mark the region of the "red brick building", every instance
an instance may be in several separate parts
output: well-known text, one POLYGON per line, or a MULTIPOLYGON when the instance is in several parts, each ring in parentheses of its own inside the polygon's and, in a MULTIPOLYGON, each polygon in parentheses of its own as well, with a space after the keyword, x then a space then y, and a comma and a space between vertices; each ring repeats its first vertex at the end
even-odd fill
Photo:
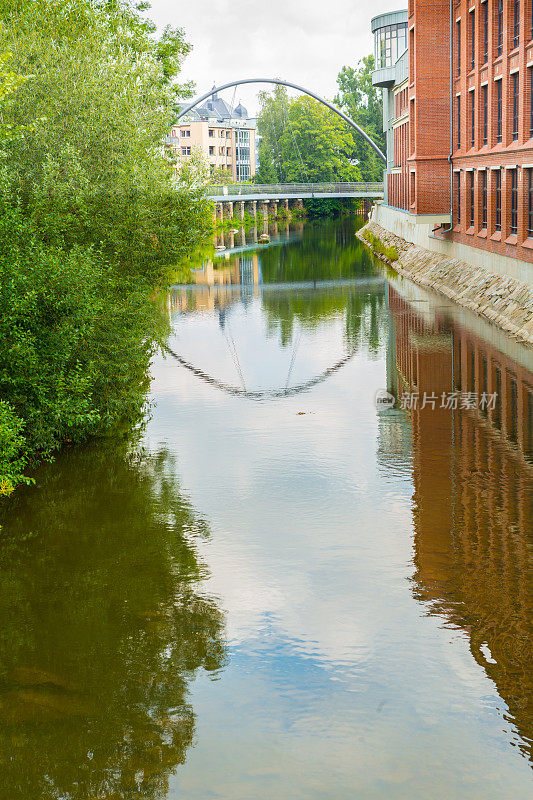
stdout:
MULTIPOLYGON (((495 267, 488 254, 533 264, 533 0, 409 0, 408 10, 374 18, 372 25, 378 50, 392 15, 407 31, 407 51, 387 63, 377 63, 373 83, 384 88, 384 125, 387 130, 389 161, 386 172, 386 205, 405 213, 411 223, 431 225, 429 234, 486 252, 485 264, 495 267)), ((531 282, 531 270, 519 274, 531 282)))

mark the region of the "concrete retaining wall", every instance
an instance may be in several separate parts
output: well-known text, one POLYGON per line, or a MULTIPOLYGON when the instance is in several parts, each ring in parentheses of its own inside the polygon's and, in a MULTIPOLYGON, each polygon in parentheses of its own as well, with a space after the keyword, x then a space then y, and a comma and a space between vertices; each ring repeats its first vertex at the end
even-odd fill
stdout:
POLYGON ((374 212, 368 225, 357 233, 364 242, 363 233, 367 228, 386 245, 397 249, 400 258, 391 265, 400 273, 420 285, 435 290, 501 328, 521 342, 533 345, 533 280, 525 282, 508 275, 499 274, 450 255, 432 251, 412 242, 377 223, 376 218, 384 222, 384 215, 374 212))
POLYGON ((533 264, 521 260, 500 255, 478 248, 440 238, 433 234, 433 228, 437 225, 436 221, 425 224, 415 223, 410 215, 398 209, 393 208, 384 204, 376 203, 373 207, 371 220, 397 236, 434 253, 438 253, 448 258, 457 259, 487 270, 495 274, 512 278, 527 284, 533 287, 533 264))

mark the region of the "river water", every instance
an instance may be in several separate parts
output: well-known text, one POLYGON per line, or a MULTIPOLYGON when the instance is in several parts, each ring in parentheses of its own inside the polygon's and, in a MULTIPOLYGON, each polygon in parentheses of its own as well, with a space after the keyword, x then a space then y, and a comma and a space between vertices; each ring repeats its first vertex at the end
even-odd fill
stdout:
POLYGON ((533 796, 533 587, 533 353, 478 319, 380 268, 354 236, 356 222, 349 220, 271 232, 271 244, 257 249, 245 238, 193 272, 195 287, 175 287, 166 306, 173 327, 167 350, 153 360, 152 414, 139 442, 99 442, 66 453, 37 472, 37 486, 18 492, 3 513, 0 540, 0 791, 1 800, 156 798, 175 800, 330 800, 525 799, 533 796), (396 397, 394 408, 375 404, 380 389, 396 397))

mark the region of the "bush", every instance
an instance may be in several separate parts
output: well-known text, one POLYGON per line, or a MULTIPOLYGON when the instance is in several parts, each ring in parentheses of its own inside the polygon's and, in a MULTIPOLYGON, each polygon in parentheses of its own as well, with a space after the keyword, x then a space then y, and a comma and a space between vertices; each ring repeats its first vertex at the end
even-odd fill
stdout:
POLYGON ((118 278, 103 255, 92 247, 73 247, 68 250, 43 244, 36 239, 20 211, 0 209, 0 237, 4 243, 0 260, 0 395, 22 422, 26 452, 34 457, 46 457, 65 442, 85 440, 90 435, 101 434, 125 421, 131 424, 138 419, 144 405, 148 381, 148 365, 158 339, 163 332, 163 320, 149 300, 145 285, 137 279, 118 278))
POLYGON ((181 31, 168 28, 157 39, 154 25, 143 17, 142 4, 118 0, 0 0, 0 318, 0 475, 4 475, 4 494, 18 483, 25 465, 51 456, 59 446, 137 423, 145 405, 151 357, 166 329, 155 299, 168 283, 174 269, 211 229, 211 208, 205 194, 205 181, 192 169, 178 169, 178 157, 161 147, 188 87, 175 82, 183 59, 190 50, 181 31))
POLYGON ((21 433, 24 423, 15 413, 9 404, 4 401, 0 401, 0 497, 10 495, 18 483, 30 481, 22 475, 27 460, 25 454, 25 440, 21 433))
POLYGON ((367 228, 366 227, 362 234, 365 239, 376 253, 385 257, 389 262, 393 262, 399 260, 399 255, 396 247, 384 245, 380 239, 367 228))

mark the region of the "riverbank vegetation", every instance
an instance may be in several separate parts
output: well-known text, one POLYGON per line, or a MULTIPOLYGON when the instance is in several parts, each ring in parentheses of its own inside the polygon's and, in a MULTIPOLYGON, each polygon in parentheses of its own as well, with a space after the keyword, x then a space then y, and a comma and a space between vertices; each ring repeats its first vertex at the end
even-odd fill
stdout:
POLYGON ((0 493, 9 494, 30 465, 53 454, 60 446, 136 423, 143 411, 149 379, 149 361, 165 330, 157 307, 157 294, 168 284, 173 268, 211 228, 211 212, 204 190, 193 169, 179 172, 172 155, 162 146, 180 101, 191 89, 176 82, 183 59, 190 49, 181 30, 166 29, 160 37, 141 9, 123 0, 0 0, 0 231, 0 457, 0 493))

